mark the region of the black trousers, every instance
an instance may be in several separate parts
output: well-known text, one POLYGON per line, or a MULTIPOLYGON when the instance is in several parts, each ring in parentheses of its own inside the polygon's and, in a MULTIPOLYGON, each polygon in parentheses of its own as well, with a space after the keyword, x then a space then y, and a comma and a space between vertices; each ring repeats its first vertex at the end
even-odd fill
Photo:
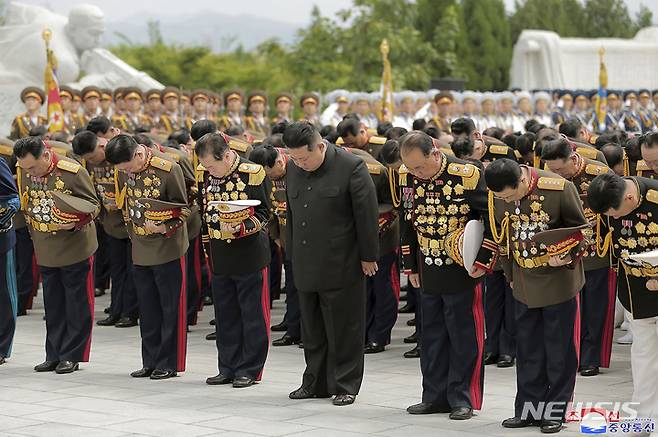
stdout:
POLYGON ((10 357, 12 349, 13 339, 15 331, 18 306, 18 302, 14 250, 12 249, 0 255, 0 358, 6 358, 10 357))
POLYGON ((19 302, 18 310, 21 312, 32 308, 32 299, 36 294, 39 282, 39 271, 34 254, 33 244, 27 226, 16 230, 16 244, 15 249, 17 276, 18 304, 19 302))
POLYGON ((366 290, 367 294, 366 313, 366 343, 374 342, 382 345, 386 345, 390 343, 391 331, 397 319, 398 299, 394 290, 393 278, 392 274, 400 275, 396 265, 397 255, 395 251, 380 257, 378 261, 378 270, 375 275, 366 279, 366 290))
POLYGON ((96 226, 96 230, 98 242, 98 247, 94 259, 94 286, 96 289, 107 290, 110 285, 111 266, 110 263, 110 251, 109 246, 107 243, 108 236, 104 231, 102 226, 96 226))
POLYGON ((302 387, 315 394, 358 394, 363 379, 364 359, 363 341, 365 334, 365 305, 366 301, 365 278, 340 289, 316 292, 299 291, 299 299, 301 314, 302 339, 304 343, 304 352, 306 367, 303 376, 302 387))
POLYGON ((579 319, 578 298, 575 297, 565 302, 541 308, 530 308, 515 299, 515 310, 517 326, 517 391, 515 402, 515 416, 530 418, 541 419, 546 405, 552 401, 553 415, 565 413, 567 404, 572 398, 578 366, 579 319))
POLYGON ((300 311, 298 291, 295 285, 294 281, 292 265, 291 261, 285 261, 284 265, 286 277, 285 287, 286 297, 286 312, 284 318, 287 324, 287 334, 294 338, 301 338, 301 329, 300 325, 301 315, 300 311))
POLYGON ((422 349, 420 361, 423 378, 423 390, 422 401, 440 404, 450 408, 467 407, 479 410, 482 405, 484 375, 483 352, 484 346, 484 315, 482 289, 482 283, 470 291, 453 293, 424 293, 421 301, 423 317, 422 324, 422 349))
POLYGON ((581 339, 580 362, 581 366, 592 366, 609 367, 610 362, 614 327, 614 319, 616 292, 616 277, 614 271, 610 268, 606 267, 585 272, 586 283, 580 293, 581 315, 581 339))
POLYGON ((515 357, 516 353, 515 335, 516 331, 514 309, 514 300, 512 291, 502 271, 495 271, 485 277, 485 310, 486 330, 485 351, 496 356, 505 354, 515 357))
POLYGON ((142 356, 143 366, 147 368, 171 371, 184 371, 186 362, 187 336, 186 313, 186 273, 185 256, 178 259, 156 266, 134 266, 134 279, 137 290, 140 320, 140 330, 142 342, 142 356))
POLYGON ((271 303, 280 298, 281 290, 281 284, 283 263, 283 250, 276 244, 274 240, 270 239, 271 260, 269 267, 269 279, 270 301, 271 303))
POLYGON ((186 255, 187 277, 187 324, 192 326, 197 324, 197 317, 202 305, 202 274, 203 252, 200 235, 190 241, 186 255))
POLYGON ((256 380, 260 380, 269 349, 270 304, 268 282, 268 267, 262 270, 240 275, 213 275, 212 289, 216 320, 217 346, 219 358, 218 363, 219 372, 231 378, 246 376, 256 380))
POLYGON ((114 317, 129 318, 134 319, 138 317, 138 308, 137 293, 133 276, 132 255, 132 248, 130 239, 118 239, 105 234, 104 244, 108 247, 110 266, 111 290, 111 296, 110 315, 114 317))
POLYGON ((89 362, 94 311, 93 257, 65 267, 48 267, 40 266, 43 282, 43 291, 46 325, 46 361, 60 361, 89 362))
POLYGON ((413 297, 415 308, 415 328, 417 336, 417 347, 421 348, 422 340, 423 319, 422 308, 422 301, 423 293, 421 288, 415 288, 409 282, 407 293, 409 297, 410 293, 413 297))

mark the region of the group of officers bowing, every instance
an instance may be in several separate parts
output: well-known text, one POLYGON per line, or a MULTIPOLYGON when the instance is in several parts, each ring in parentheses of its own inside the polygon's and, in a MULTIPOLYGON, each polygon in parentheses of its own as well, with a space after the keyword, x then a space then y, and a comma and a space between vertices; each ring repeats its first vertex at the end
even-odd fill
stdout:
POLYGON ((513 416, 502 423, 507 429, 538 425, 544 433, 559 432, 575 387, 576 373, 592 377, 609 365, 616 295, 627 312, 635 338, 631 352, 635 399, 646 418, 655 415, 658 407, 658 334, 654 328, 658 311, 658 269, 634 262, 629 255, 658 249, 658 227, 652 217, 658 210, 658 185, 651 177, 658 168, 658 134, 650 133, 635 139, 643 160, 631 160, 631 150, 621 149, 621 166, 612 165, 583 126, 570 132, 536 125, 530 147, 520 135, 517 148, 481 133, 470 118, 457 118, 437 139, 424 132, 392 128, 384 138, 372 135, 356 116, 348 115, 338 124, 335 144, 323 138, 310 122, 283 123, 281 131, 255 146, 223 133, 210 119, 191 125, 192 143, 168 149, 145 136, 124 134, 105 117, 95 117, 72 140, 72 149, 62 153, 63 145, 31 135, 16 141, 2 169, 4 276, 11 283, 12 215, 25 219, 43 281, 47 333, 45 361, 34 370, 71 373, 89 359, 93 313, 93 256, 97 249, 96 222, 105 229, 112 252, 112 307, 139 315, 143 366, 131 376, 166 380, 185 369, 187 326, 200 301, 202 276, 199 260, 208 257, 215 310, 219 373, 206 383, 248 387, 261 379, 269 345, 271 238, 285 254, 289 344, 302 341, 307 365, 300 388, 290 393, 292 399, 333 397, 334 405, 353 404, 362 382, 364 352, 381 352, 389 342, 399 295, 399 259, 413 289, 420 289, 417 320, 423 388, 422 401, 407 408, 410 414, 449 413, 452 420, 466 420, 483 405, 484 364, 517 365, 517 394, 513 416), (458 244, 469 220, 481 220, 485 235, 472 269, 467 271, 458 244), (484 302, 499 306, 490 318, 484 302), (136 291, 137 310, 125 296, 136 291))

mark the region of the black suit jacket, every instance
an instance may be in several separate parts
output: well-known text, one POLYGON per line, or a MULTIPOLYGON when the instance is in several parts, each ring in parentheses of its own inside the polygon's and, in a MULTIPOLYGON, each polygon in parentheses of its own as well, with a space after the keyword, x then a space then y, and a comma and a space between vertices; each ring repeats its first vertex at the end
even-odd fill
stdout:
POLYGON ((296 287, 301 291, 320 291, 344 288, 363 278, 360 261, 376 261, 378 257, 378 212, 376 191, 364 160, 350 153, 328 144, 323 164, 314 172, 306 172, 289 160, 287 167, 287 255, 292 261, 296 287))

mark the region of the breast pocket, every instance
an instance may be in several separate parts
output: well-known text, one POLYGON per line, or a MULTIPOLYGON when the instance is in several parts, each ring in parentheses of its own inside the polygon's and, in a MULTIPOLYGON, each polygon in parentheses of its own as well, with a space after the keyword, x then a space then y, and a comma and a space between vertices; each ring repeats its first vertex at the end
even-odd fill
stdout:
POLYGON ((340 193, 340 188, 337 186, 329 186, 327 187, 323 187, 323 188, 319 190, 319 194, 321 197, 332 198, 338 197, 340 193))

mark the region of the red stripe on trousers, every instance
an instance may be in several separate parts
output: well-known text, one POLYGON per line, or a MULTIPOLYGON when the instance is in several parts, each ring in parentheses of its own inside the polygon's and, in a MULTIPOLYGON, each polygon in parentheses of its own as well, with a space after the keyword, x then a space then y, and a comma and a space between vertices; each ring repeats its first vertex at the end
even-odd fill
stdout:
MULTIPOLYGON (((262 271, 262 280, 261 301, 261 305, 263 313, 264 322, 265 326, 268 340, 267 342, 268 346, 268 351, 269 353, 270 335, 270 324, 271 320, 270 313, 269 280, 269 268, 265 267, 262 271)), ((259 382, 262 378, 263 370, 262 368, 256 379, 259 382)))
POLYGON ((191 322, 192 326, 197 324, 197 315, 198 311, 202 308, 202 293, 201 274, 200 245, 201 237, 197 236, 194 240, 194 254, 193 259, 194 275, 196 280, 197 294, 195 297, 196 301, 194 304, 197 309, 191 322))
POLYGON ((178 322, 177 337, 177 371, 181 372, 185 371, 186 361, 187 337, 187 312, 186 289, 186 271, 185 254, 180 259, 180 265, 182 277, 179 300, 178 322))
POLYGON ((391 280, 392 288, 397 302, 399 305, 400 297, 400 274, 397 255, 399 255, 399 249, 396 249, 395 254, 396 252, 396 261, 392 263, 391 270, 391 280))
POLYGON ((32 266, 31 264, 32 270, 31 268, 32 274, 32 285, 26 306, 26 309, 32 309, 33 305, 33 300, 37 293, 40 278, 38 266, 36 256, 34 253, 31 260, 32 266))
MULTIPOLYGON (((575 352, 577 359, 576 372, 579 367, 580 359, 580 351, 581 347, 580 345, 581 333, 580 300, 580 295, 579 293, 575 295, 576 303, 576 309, 575 316, 573 337, 575 352)), ((574 373, 574 390, 571 395, 571 401, 572 403, 574 398, 575 392, 575 384, 576 376, 574 373)))
POLYGON ((88 362, 90 357, 90 352, 92 336, 92 332, 94 323, 94 306, 95 302, 94 289, 94 257, 93 255, 88 259, 89 265, 89 271, 87 276, 86 283, 87 299, 91 318, 91 322, 89 330, 89 334, 85 345, 85 349, 83 355, 83 362, 88 362))
POLYGON ((470 393, 472 408, 476 410, 480 410, 482 406, 482 389, 481 385, 482 367, 482 362, 484 350, 484 313, 482 295, 482 282, 475 287, 473 296, 472 311, 474 320, 477 345, 477 357, 470 384, 470 393))
POLYGON ((600 359, 601 367, 608 368, 610 364, 614 325, 614 319, 616 291, 616 286, 617 278, 615 272, 611 267, 608 272, 608 280, 607 284, 608 288, 607 301, 607 310, 602 335, 601 354, 600 359))

